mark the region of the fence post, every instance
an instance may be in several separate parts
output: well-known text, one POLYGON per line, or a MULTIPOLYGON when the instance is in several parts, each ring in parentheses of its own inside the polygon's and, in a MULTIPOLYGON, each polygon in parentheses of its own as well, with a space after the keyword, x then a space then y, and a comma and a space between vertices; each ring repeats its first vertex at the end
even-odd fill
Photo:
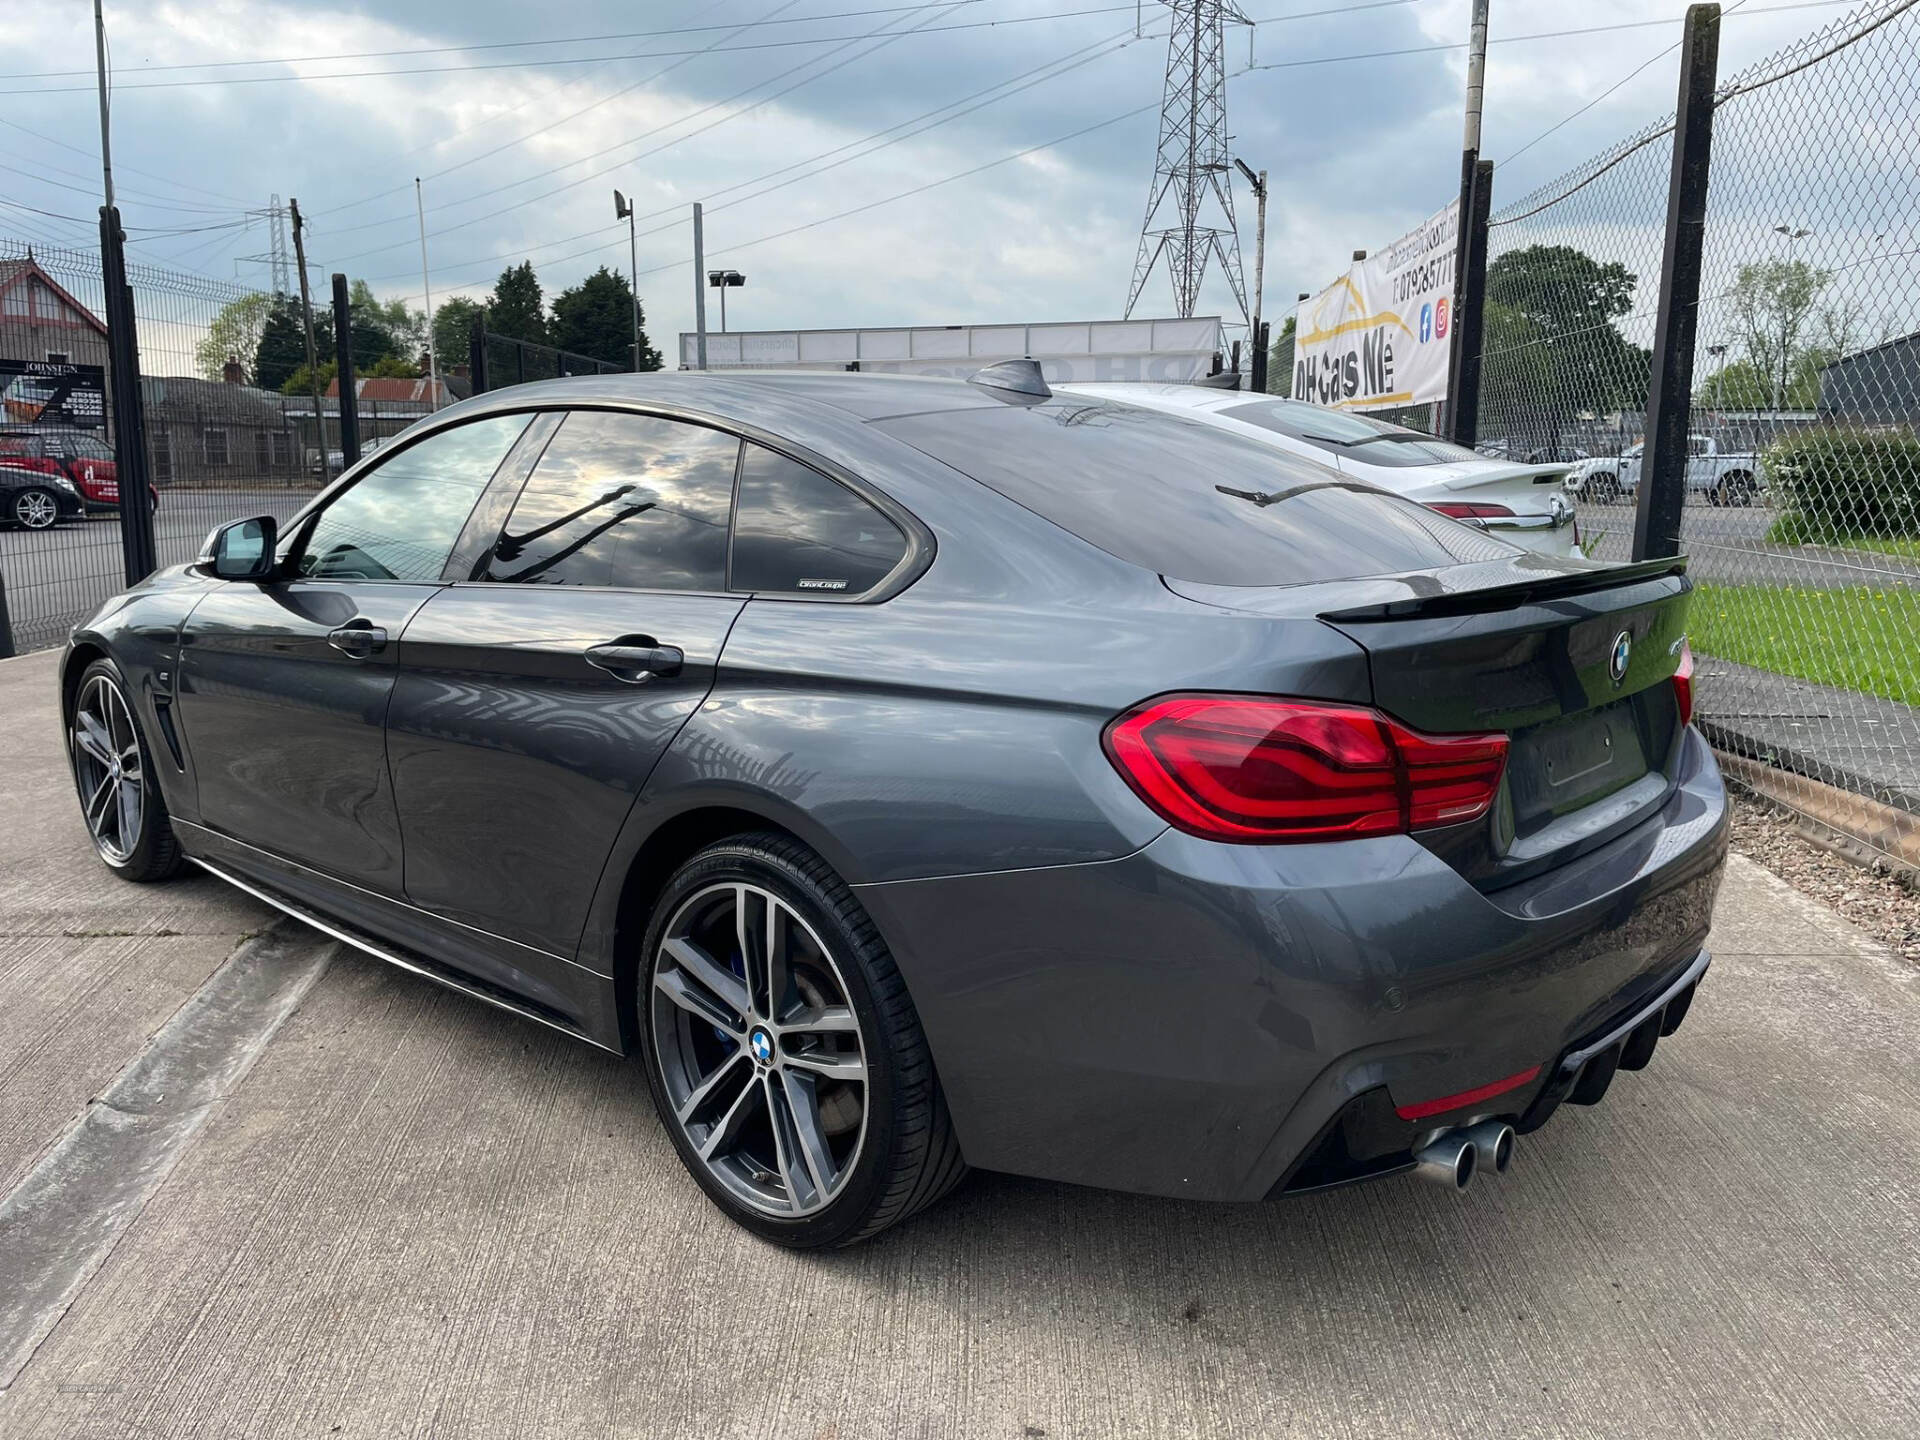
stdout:
POLYGON ((1465 204, 1459 217, 1456 250, 1457 275, 1445 412, 1451 440, 1471 448, 1476 442, 1482 363, 1483 323, 1493 162, 1476 160, 1465 204))
POLYGON ((122 232, 117 207, 101 207, 103 302, 107 325, 121 541, 127 584, 136 584, 157 568, 152 516, 136 326, 132 294, 126 279, 122 232))
POLYGON ((1711 138, 1720 15, 1719 4, 1690 5, 1685 20, 1661 280, 1651 370, 1643 465, 1636 510, 1632 555, 1634 561, 1678 555, 1685 495, 1693 363, 1711 155, 1711 138))
POLYGON ((1269 361, 1270 355, 1269 346, 1270 322, 1262 318, 1258 326, 1258 332, 1253 338, 1254 349, 1251 359, 1251 373, 1252 391, 1263 394, 1267 392, 1269 361))
POLYGON ((478 395, 488 390, 487 375, 487 351, 485 313, 483 309, 474 314, 471 321, 469 347, 469 377, 472 394, 478 395))
POLYGON ((343 455, 343 469, 356 463, 360 456, 357 398, 353 366, 350 305, 347 276, 336 271, 331 277, 336 351, 337 383, 339 390, 338 413, 343 455))
POLYGON ((0 572, 0 659, 12 658, 17 653, 13 641, 11 623, 6 596, 4 572, 0 572))

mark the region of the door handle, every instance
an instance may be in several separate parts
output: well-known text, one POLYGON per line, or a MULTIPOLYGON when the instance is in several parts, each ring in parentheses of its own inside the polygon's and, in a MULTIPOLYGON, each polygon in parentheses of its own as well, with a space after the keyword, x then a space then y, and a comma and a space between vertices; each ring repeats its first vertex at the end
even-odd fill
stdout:
POLYGON ((383 650, 387 643, 387 634, 384 628, 374 626, 364 619, 357 619, 328 632, 328 643, 337 650, 351 657, 362 658, 383 650))
POLYGON ((625 683, 641 684, 655 676, 670 676, 678 673, 684 662, 684 653, 677 647, 658 645, 642 637, 632 641, 611 642, 590 647, 584 654, 588 663, 607 672, 625 683))

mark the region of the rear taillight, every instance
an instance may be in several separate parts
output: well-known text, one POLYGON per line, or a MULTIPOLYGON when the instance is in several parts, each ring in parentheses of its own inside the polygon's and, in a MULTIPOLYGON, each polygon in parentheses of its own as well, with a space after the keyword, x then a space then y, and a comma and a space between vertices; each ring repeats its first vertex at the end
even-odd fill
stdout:
POLYGON ((1426 507, 1453 518, 1469 520, 1505 517, 1512 517, 1517 513, 1507 506, 1491 503, 1435 502, 1426 507))
POLYGON ((1505 734, 1426 735, 1370 708, 1253 696, 1179 695, 1148 702, 1111 721, 1102 739, 1110 760, 1144 801, 1174 826, 1204 838, 1251 843, 1307 841, 1397 833, 1471 821, 1486 813, 1498 791, 1509 745, 1505 734))
POLYGON ((1672 682, 1682 728, 1690 723, 1694 709, 1693 679, 1694 675, 1694 661, 1688 641, 1683 637, 1680 648, 1679 665, 1672 678, 1672 682))

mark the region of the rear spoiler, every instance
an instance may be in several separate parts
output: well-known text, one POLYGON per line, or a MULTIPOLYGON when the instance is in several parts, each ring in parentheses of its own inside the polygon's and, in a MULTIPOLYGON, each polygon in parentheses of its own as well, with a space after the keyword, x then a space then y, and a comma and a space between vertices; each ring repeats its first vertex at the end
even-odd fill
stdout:
POLYGON ((1681 577, 1683 589, 1690 588, 1684 577, 1688 559, 1682 556, 1559 574, 1458 592, 1445 592, 1320 613, 1319 619, 1331 622, 1359 622, 1469 614, 1654 581, 1669 576, 1681 577))

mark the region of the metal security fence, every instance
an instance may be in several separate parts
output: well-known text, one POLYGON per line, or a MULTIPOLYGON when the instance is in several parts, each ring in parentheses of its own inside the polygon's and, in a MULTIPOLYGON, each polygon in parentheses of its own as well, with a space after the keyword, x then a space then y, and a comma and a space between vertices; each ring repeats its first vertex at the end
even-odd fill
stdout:
MULTIPOLYGON (((99 253, 0 239, 0 596, 0 654, 60 644, 72 625, 126 584, 108 350, 108 331, 99 253)), ((290 373, 289 348, 303 360, 304 340, 297 328, 297 300, 174 271, 130 264, 157 564, 167 566, 193 559, 211 528, 230 519, 269 513, 286 520, 343 465, 336 391, 319 402, 290 373)), ((359 379, 358 432, 363 452, 397 435, 434 408, 434 389, 427 380, 359 379)), ((322 332, 317 351, 329 355, 333 337, 322 332)))
POLYGON ((534 341, 524 340, 489 331, 484 311, 474 317, 470 340, 468 367, 474 394, 518 384, 583 375, 626 373, 628 367, 534 341))
MULTIPOLYGON (((1768 771, 1770 792, 1911 865, 1920 855, 1920 437, 1920 86, 1920 3, 1872 0, 1713 89, 1704 236, 1701 244, 1679 540, 1699 588, 1692 614, 1702 724, 1722 750, 1768 771), (1838 818, 1828 786, 1866 798, 1868 820, 1838 818)), ((1662 273, 1676 117, 1664 117, 1494 215, 1490 223, 1478 435, 1498 453, 1577 461, 1571 477, 1581 523, 1602 559, 1629 559, 1642 474, 1659 301, 1676 278, 1662 273)))

